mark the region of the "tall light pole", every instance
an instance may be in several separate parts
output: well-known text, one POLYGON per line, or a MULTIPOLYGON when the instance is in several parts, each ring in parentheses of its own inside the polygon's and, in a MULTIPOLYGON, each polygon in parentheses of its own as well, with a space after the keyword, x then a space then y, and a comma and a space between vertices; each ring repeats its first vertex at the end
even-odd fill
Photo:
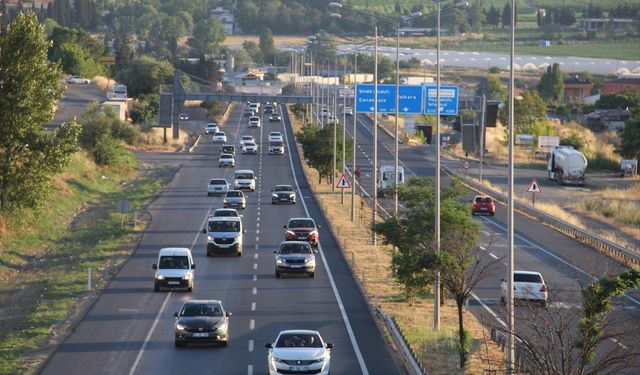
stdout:
MULTIPOLYGON (((336 188, 335 179, 337 168, 337 98, 338 84, 334 82, 333 99, 333 166, 331 179, 332 187, 332 191, 335 191, 336 188)), ((336 54, 334 68, 334 73, 337 75, 338 58, 336 54)))
MULTIPOLYGON (((342 94, 343 98, 342 111, 343 119, 342 126, 343 130, 342 141, 342 176, 346 176, 346 115, 345 111, 346 105, 346 82, 344 81, 346 77, 347 55, 346 52, 343 57, 343 77, 342 94)), ((341 205, 344 205, 345 194, 344 189, 341 189, 341 205)), ((355 185, 352 185, 352 189, 355 189, 355 185)))
POLYGON ((397 218, 398 212, 398 188, 399 156, 399 108, 399 71, 400 67, 399 60, 399 52, 400 20, 396 24, 396 83, 395 106, 395 114, 394 159, 394 214, 397 218))
POLYGON ((507 374, 511 374, 514 368, 515 354, 515 338, 514 334, 515 328, 514 301, 514 282, 513 278, 514 266, 514 192, 514 128, 514 69, 516 13, 515 8, 515 0, 511 0, 510 44, 510 62, 509 85, 509 109, 508 124, 509 128, 508 175, 508 199, 507 203, 508 213, 508 221, 507 226, 508 230, 507 281, 507 296, 508 334, 506 354, 506 370, 507 374))
MULTIPOLYGON (((441 29, 440 31, 441 2, 445 0, 433 0, 437 5, 437 36, 436 71, 436 145, 435 186, 434 220, 435 224, 434 232, 435 238, 435 252, 439 254, 440 248, 440 212, 441 164, 440 109, 440 85, 441 71, 440 52, 441 42, 440 37, 441 29)), ((433 288, 434 300, 434 322, 433 326, 434 330, 440 330, 440 271, 436 269, 434 277, 434 284, 433 288)))
POLYGON ((354 94, 353 111, 353 121, 352 136, 353 140, 352 161, 352 182, 351 205, 351 221, 355 223, 355 206, 356 184, 356 151, 357 147, 356 136, 357 116, 355 98, 356 93, 357 77, 357 63, 358 47, 356 43, 355 47, 354 62, 354 79, 353 90, 354 94))
MULTIPOLYGON (((373 185, 372 193, 373 198, 372 215, 372 229, 377 221, 377 178, 378 176, 377 159, 378 154, 377 149, 378 141, 377 137, 378 129, 378 59, 378 30, 377 26, 374 26, 374 38, 375 42, 374 47, 374 133, 373 146, 374 150, 373 179, 372 177, 373 185)), ((375 231, 372 230, 372 243, 375 247, 377 244, 375 231)))

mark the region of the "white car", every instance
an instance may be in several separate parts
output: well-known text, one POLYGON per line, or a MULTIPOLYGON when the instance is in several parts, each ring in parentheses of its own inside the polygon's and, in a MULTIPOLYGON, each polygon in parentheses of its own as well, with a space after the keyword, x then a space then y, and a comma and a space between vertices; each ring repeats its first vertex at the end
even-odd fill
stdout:
POLYGON ((339 123, 336 118, 332 115, 330 115, 326 117, 325 123, 327 124, 334 125, 332 124, 336 123, 340 124, 339 123))
MULTIPOLYGON (((540 302, 543 306, 546 306, 548 297, 548 288, 540 272, 525 271, 517 270, 513 272, 514 282, 514 300, 524 300, 540 302)), ((506 304, 507 296, 507 290, 508 284, 506 279, 501 279, 501 302, 506 304)))
POLYGON ((286 330, 280 332, 274 343, 268 343, 264 346, 269 350, 267 359, 268 364, 269 375, 290 374, 312 374, 329 375, 330 371, 330 364, 331 350, 334 346, 330 343, 325 343, 320 335, 317 331, 309 330, 286 330))
POLYGON ((258 151, 258 147, 256 143, 252 141, 243 141, 242 146, 242 153, 245 154, 257 154, 258 151))
POLYGON ((249 127, 261 127, 261 121, 259 116, 251 116, 249 119, 249 127))
POLYGON ((207 123, 205 129, 205 134, 213 134, 220 131, 219 126, 215 123, 207 123))
POLYGON ((255 143, 255 138, 253 136, 249 135, 243 135, 241 139, 241 143, 244 143, 246 141, 250 141, 255 143))
POLYGON ((71 76, 67 79, 67 83, 74 84, 89 84, 90 82, 90 80, 86 78, 78 76, 71 76))
POLYGON ((219 162, 219 167, 234 167, 235 165, 235 160, 233 155, 232 154, 222 153, 224 154, 220 154, 218 164, 219 162))
POLYGON ((353 111, 351 107, 350 107, 347 106, 342 109, 342 113, 343 115, 347 115, 351 116, 353 115, 353 111))
POLYGON ((241 216, 236 209, 230 208, 219 208, 214 211, 214 213, 209 217, 233 217, 242 218, 242 214, 241 216))
POLYGON ((235 170, 234 177, 234 188, 237 190, 242 190, 246 189, 248 190, 255 191, 256 187, 256 180, 255 173, 251 170, 235 170))
POLYGON ((214 143, 225 143, 227 142, 227 138, 226 133, 222 131, 215 132, 212 139, 214 143))
POLYGON ((269 142, 276 141, 278 141, 283 142, 283 138, 281 133, 279 132, 270 132, 268 138, 269 142))
POLYGON ((323 118, 324 117, 332 115, 332 112, 327 108, 322 108, 320 112, 320 114, 323 118))
POLYGON ((207 187, 207 194, 208 196, 215 195, 225 195, 226 193, 229 189, 229 185, 226 179, 220 178, 216 178, 214 179, 210 179, 210 180, 207 187))

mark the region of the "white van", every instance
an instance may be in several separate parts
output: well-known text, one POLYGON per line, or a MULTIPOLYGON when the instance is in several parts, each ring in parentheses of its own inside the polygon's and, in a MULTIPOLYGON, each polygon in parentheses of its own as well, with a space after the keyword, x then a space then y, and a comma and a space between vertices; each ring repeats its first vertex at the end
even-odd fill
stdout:
POLYGON ((256 188, 256 178, 254 172, 251 170, 235 170, 234 179, 234 190, 240 190, 247 189, 253 192, 256 188))
POLYGON ((195 276, 194 271, 196 267, 194 263, 190 249, 186 248, 162 248, 159 253, 157 263, 151 266, 155 270, 154 281, 154 291, 158 292, 161 288, 172 289, 185 289, 191 292, 194 288, 194 280, 195 276))
POLYGON ((216 217, 210 216, 207 221, 207 227, 201 231, 207 234, 207 256, 211 256, 217 253, 233 253, 238 256, 242 256, 243 248, 243 234, 245 231, 240 217, 233 217, 229 216, 223 217, 216 217))

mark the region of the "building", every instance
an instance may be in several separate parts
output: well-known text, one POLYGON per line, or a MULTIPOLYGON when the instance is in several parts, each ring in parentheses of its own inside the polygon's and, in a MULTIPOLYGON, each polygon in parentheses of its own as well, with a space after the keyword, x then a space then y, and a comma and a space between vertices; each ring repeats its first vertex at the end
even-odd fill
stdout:
POLYGON ((606 18, 583 18, 579 20, 579 29, 586 31, 602 31, 625 32, 631 32, 638 27, 638 22, 632 19, 628 19, 616 18, 612 19, 606 18))
POLYGON ((229 35, 234 35, 234 17, 231 11, 225 9, 221 7, 217 7, 209 11, 209 14, 214 18, 219 20, 221 24, 224 31, 229 35))
POLYGON ((602 95, 607 95, 615 93, 624 92, 636 92, 640 93, 640 75, 620 75, 617 79, 602 83, 602 95))
POLYGON ((591 96, 591 92, 593 88, 593 83, 589 78, 581 77, 576 75, 575 77, 566 78, 564 81, 564 102, 571 102, 582 101, 583 98, 591 96))

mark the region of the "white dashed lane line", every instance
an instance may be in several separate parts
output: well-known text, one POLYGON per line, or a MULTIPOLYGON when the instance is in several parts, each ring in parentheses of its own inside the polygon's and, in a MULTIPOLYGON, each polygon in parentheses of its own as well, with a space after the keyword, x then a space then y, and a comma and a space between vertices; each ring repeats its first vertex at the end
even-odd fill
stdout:
POLYGON ((247 375, 253 375, 253 365, 248 365, 247 371, 247 375))
MULTIPOLYGON (((254 259, 258 259, 258 253, 255 253, 254 255, 254 259)), ((258 247, 256 244, 256 251, 258 247)))
POLYGON ((255 327, 255 320, 253 319, 251 319, 249 325, 250 330, 253 330, 255 327))
POLYGON ((248 350, 249 352, 253 352, 254 348, 254 340, 249 340, 248 346, 248 350))
POLYGON ((252 302, 251 305, 251 311, 255 311, 256 307, 256 303, 254 302, 252 302))
POLYGON ((254 274, 253 276, 253 280, 254 282, 257 281, 257 275, 254 274))
POLYGON ((256 263, 253 264, 253 269, 256 270, 257 270, 258 266, 258 264, 256 263))
POLYGON ((255 287, 252 288, 252 293, 253 295, 257 295, 257 288, 255 287))

